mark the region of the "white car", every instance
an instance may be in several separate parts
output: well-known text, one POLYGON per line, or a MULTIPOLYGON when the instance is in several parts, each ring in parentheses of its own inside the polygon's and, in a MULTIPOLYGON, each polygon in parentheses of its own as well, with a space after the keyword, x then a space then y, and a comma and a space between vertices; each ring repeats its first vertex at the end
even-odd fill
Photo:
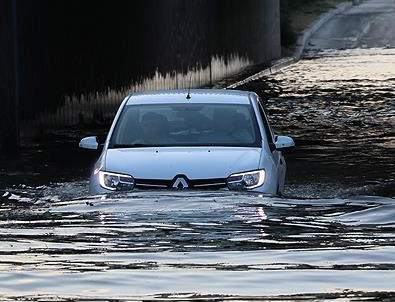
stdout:
MULTIPOLYGON (((138 189, 195 189, 199 190, 210 189, 248 190, 271 195, 281 194, 284 187, 286 164, 281 151, 295 145, 291 137, 274 135, 258 96, 254 93, 234 90, 194 89, 189 91, 185 90, 160 91, 131 94, 126 97, 119 108, 90 179, 90 194, 102 194, 118 191, 132 191, 138 189)), ((80 147, 90 149, 99 149, 99 144, 96 137, 88 137, 81 140, 80 147)))

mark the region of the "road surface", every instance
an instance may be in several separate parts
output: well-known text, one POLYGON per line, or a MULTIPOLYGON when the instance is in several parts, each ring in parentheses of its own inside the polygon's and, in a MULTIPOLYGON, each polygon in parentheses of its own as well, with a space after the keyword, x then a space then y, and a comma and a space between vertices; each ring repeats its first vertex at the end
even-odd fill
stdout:
POLYGON ((341 49, 356 48, 395 47, 395 5, 393 0, 369 0, 363 2, 359 5, 354 6, 342 13, 337 15, 323 25, 310 39, 307 44, 306 49, 308 51, 320 49, 341 49))

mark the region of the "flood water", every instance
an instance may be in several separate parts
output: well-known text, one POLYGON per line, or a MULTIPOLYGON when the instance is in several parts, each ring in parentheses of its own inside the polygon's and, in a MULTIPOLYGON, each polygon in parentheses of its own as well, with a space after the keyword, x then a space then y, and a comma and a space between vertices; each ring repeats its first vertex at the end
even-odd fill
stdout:
POLYGON ((288 172, 286 196, 282 198, 269 198, 254 194, 222 192, 137 192, 121 196, 86 196, 87 186, 86 177, 94 155, 75 151, 73 138, 66 142, 52 141, 52 148, 36 146, 34 151, 28 150, 18 162, 18 168, 7 166, 0 171, 0 296, 3 301, 200 301, 378 300, 391 299, 395 296, 395 111, 395 49, 369 49, 307 54, 305 59, 271 76, 239 87, 255 91, 264 98, 273 126, 278 134, 294 136, 298 147, 287 154, 288 172), (60 150, 71 154, 59 159, 60 150))

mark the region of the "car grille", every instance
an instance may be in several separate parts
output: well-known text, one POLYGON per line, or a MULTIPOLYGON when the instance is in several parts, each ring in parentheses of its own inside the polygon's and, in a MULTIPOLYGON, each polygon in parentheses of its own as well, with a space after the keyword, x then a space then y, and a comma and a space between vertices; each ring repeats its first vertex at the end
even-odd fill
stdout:
POLYGON ((202 179, 190 180, 184 176, 177 176, 171 180, 155 179, 135 179, 135 187, 138 189, 145 189, 143 190, 152 189, 179 189, 206 190, 210 189, 211 190, 215 190, 223 188, 227 188, 227 183, 225 178, 206 179, 202 179), (174 186, 178 179, 183 179, 187 185, 187 187, 183 187, 183 185, 179 185, 178 187, 174 187, 174 186))

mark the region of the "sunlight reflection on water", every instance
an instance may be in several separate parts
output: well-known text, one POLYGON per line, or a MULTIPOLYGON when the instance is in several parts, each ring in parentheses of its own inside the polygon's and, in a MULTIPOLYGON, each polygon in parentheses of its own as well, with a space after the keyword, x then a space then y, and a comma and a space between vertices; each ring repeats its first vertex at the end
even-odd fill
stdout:
POLYGON ((94 197, 27 205, 22 210, 17 203, 9 205, 9 210, 1 214, 1 230, 0 293, 10 295, 32 295, 49 293, 66 297, 144 297, 161 293, 198 293, 204 295, 261 296, 324 292, 331 288, 337 293, 347 289, 362 290, 368 286, 380 291, 394 291, 392 280, 393 268, 395 213, 394 199, 375 197, 362 197, 351 199, 303 200, 268 198, 256 195, 214 192, 141 192, 124 196, 94 197), (363 275, 354 273, 364 269, 363 275), (386 270, 385 279, 381 270, 386 270), (284 288, 283 283, 292 285, 284 288))
POLYGON ((78 300, 83 301, 124 301, 137 300, 180 301, 232 300, 245 301, 268 300, 300 300, 367 299, 380 300, 393 297, 395 270, 395 202, 395 164, 394 160, 395 68, 395 49, 373 50, 330 51, 309 54, 305 60, 269 77, 250 83, 242 88, 256 91, 268 100, 266 106, 277 132, 295 137, 298 147, 287 155, 288 184, 285 198, 267 198, 259 195, 226 192, 136 192, 128 195, 85 197, 87 181, 59 182, 37 187, 19 184, 0 193, 0 294, 5 300, 54 301, 78 300))

